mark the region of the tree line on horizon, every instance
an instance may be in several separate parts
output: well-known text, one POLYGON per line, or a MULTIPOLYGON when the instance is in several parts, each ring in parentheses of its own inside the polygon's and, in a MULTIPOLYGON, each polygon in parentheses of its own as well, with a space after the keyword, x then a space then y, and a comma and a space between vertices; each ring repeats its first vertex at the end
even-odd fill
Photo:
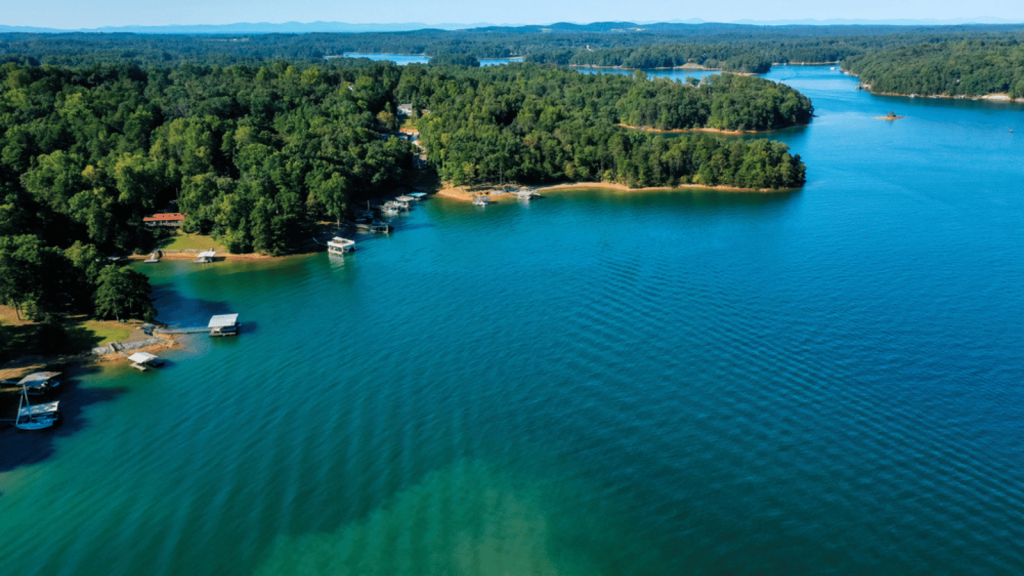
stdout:
MULTIPOLYGON (((850 58, 876 54, 881 61, 890 62, 915 55, 895 50, 967 40, 991 43, 1024 41, 1024 27, 1017 25, 892 26, 888 25, 762 26, 731 24, 659 24, 639 26, 625 21, 584 25, 560 24, 549 26, 491 27, 463 30, 430 29, 402 32, 214 35, 194 34, 98 34, 76 33, 48 34, 0 33, 0 62, 11 61, 32 65, 87 66, 95 63, 132 62, 140 66, 164 66, 176 63, 217 64, 258 63, 273 59, 310 62, 347 53, 422 54, 426 56, 467 55, 477 59, 523 57, 531 61, 563 65, 616 66, 634 69, 674 67, 690 64, 736 72, 764 73, 775 63, 837 62, 850 58)), ((989 66, 984 61, 974 60, 977 70, 989 66)))

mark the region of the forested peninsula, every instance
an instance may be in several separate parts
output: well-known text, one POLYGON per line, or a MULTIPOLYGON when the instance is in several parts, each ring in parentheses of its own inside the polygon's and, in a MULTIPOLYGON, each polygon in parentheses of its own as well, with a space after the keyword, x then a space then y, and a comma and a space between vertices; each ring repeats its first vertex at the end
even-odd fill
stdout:
POLYGON ((1024 44, 1015 40, 968 40, 916 45, 851 57, 843 62, 843 68, 860 77, 862 83, 875 93, 905 95, 964 97, 981 97, 994 94, 1001 94, 1013 99, 1024 98, 1024 44))
POLYGON ((544 183, 570 181, 613 182, 631 186, 722 185, 753 189, 798 187, 804 181, 805 168, 798 155, 790 155, 786 144, 764 140, 727 142, 713 136, 692 134, 669 138, 618 128, 619 123, 665 130, 707 128, 726 130, 767 130, 808 123, 814 111, 810 100, 791 88, 764 79, 730 75, 716 76, 705 82, 680 83, 664 79, 648 79, 643 73, 591 75, 529 63, 479 69, 408 67, 397 90, 398 97, 426 107, 432 112, 417 122, 423 146, 442 179, 457 185, 484 182, 544 183))

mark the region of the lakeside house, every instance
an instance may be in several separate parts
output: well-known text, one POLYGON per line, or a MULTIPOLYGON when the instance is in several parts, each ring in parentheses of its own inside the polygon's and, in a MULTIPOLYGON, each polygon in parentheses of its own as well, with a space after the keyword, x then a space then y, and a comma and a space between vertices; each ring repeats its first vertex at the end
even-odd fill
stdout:
MULTIPOLYGON (((397 113, 399 117, 409 118, 413 117, 414 108, 412 103, 405 103, 403 104, 399 104, 397 108, 397 113)), ((419 109, 419 117, 425 116, 430 114, 430 109, 419 109)))
POLYGON ((176 213, 157 213, 143 219, 144 225, 154 227, 181 227, 186 218, 186 214, 176 213))

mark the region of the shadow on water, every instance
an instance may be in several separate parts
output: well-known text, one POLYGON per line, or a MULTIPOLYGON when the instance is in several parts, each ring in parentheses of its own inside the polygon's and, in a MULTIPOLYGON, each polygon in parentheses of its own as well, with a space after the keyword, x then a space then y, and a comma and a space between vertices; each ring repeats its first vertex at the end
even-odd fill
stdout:
POLYGON ((156 285, 152 293, 153 301, 159 312, 158 320, 172 327, 206 326, 213 315, 234 313, 231 302, 218 300, 206 300, 187 296, 182 292, 168 285, 156 285))
MULTIPOLYGON (((0 429, 0 473, 8 472, 23 466, 35 465, 47 460, 55 454, 57 439, 69 437, 85 429, 89 423, 83 414, 85 407, 97 403, 110 401, 127 391, 127 388, 83 388, 77 379, 71 379, 63 382, 60 391, 44 397, 33 397, 32 402, 60 401, 61 419, 53 428, 37 431, 23 431, 6 422, 0 429)), ((17 394, 10 394, 14 399, 13 405, 6 397, 0 409, 4 418, 12 418, 16 415, 18 407, 17 394)), ((74 369, 74 376, 96 373, 100 370, 94 366, 74 369)))

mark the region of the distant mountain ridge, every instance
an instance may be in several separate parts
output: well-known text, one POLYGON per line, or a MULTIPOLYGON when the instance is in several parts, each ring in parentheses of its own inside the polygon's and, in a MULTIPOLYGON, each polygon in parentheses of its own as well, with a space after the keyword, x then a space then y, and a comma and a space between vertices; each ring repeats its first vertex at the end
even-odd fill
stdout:
POLYGON ((991 17, 981 17, 972 19, 941 20, 931 19, 910 20, 905 19, 872 20, 864 19, 838 19, 818 20, 810 19, 759 21, 755 20, 739 20, 727 23, 715 23, 696 18, 685 20, 630 22, 595 22, 584 24, 569 22, 558 22, 550 24, 534 24, 450 23, 428 24, 419 22, 399 23, 355 23, 333 22, 238 23, 217 25, 173 25, 151 26, 132 25, 126 26, 110 26, 88 29, 63 29, 40 27, 0 25, 0 33, 41 33, 48 34, 73 32, 84 33, 188 34, 254 34, 334 32, 338 33, 385 32, 405 32, 430 29, 449 30, 508 31, 514 29, 525 32, 531 31, 602 32, 640 28, 648 30, 663 30, 681 26, 709 24, 721 24, 775 26, 805 25, 810 26, 861 25, 927 26, 978 24, 1014 24, 1019 22, 991 17))

